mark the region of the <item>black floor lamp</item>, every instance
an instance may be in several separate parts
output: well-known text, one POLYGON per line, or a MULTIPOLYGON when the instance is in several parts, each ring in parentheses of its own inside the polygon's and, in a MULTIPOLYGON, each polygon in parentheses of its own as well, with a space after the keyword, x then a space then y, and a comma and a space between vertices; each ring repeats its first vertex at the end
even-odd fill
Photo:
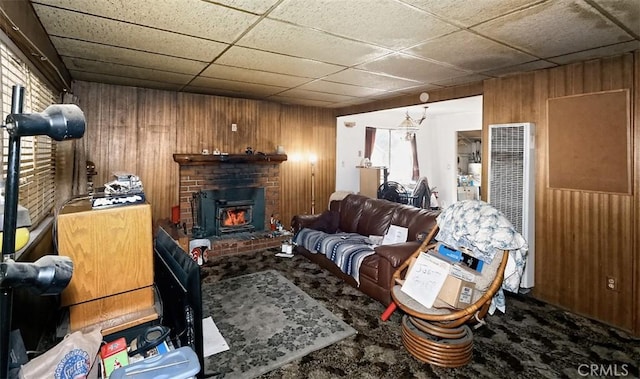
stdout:
POLYGON ((57 295, 67 286, 71 279, 73 271, 73 263, 69 258, 55 255, 44 256, 34 263, 14 262, 16 231, 18 210, 18 192, 20 161, 20 138, 24 136, 46 135, 58 141, 83 137, 85 129, 85 121, 84 114, 78 106, 71 104, 56 104, 49 106, 43 113, 23 114, 24 87, 17 85, 13 87, 11 113, 6 118, 4 127, 9 134, 7 173, 5 185, 5 195, 2 246, 2 260, 0 264, 0 378, 8 377, 13 288, 28 287, 41 295, 57 295))

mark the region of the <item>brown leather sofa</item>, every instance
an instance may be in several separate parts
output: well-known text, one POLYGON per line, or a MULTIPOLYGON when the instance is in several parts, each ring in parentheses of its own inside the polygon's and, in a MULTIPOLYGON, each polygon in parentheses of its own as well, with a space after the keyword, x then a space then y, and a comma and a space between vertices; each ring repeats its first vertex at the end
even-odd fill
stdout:
MULTIPOLYGON (((416 239, 419 233, 428 233, 436 224, 436 218, 440 211, 423 209, 379 199, 374 199, 359 195, 351 194, 339 201, 331 201, 329 210, 338 214, 337 228, 339 232, 357 233, 367 237, 371 235, 384 235, 391 224, 408 228, 408 242, 390 245, 383 245, 375 247, 375 254, 365 257, 359 270, 360 286, 354 278, 342 272, 338 266, 322 254, 312 253, 301 246, 295 246, 295 251, 330 271, 343 280, 386 306, 391 302, 390 287, 393 273, 422 243, 416 239)), ((293 217, 291 224, 295 232, 312 226, 317 223, 321 215, 298 215, 293 217)))

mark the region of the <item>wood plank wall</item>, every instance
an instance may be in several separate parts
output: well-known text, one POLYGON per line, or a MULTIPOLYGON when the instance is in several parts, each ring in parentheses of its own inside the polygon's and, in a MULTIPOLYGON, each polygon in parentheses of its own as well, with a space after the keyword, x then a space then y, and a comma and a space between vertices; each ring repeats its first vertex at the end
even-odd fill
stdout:
MULTIPOLYGON (((315 154, 318 158, 315 174, 316 214, 325 209, 330 195, 335 187, 336 123, 333 110, 280 104, 262 101, 183 93, 77 81, 72 88, 87 119, 87 129, 85 134, 87 159, 95 163, 98 174, 94 179, 97 187, 113 179, 112 173, 118 171, 131 172, 141 177, 148 201, 152 204, 154 225, 161 219, 169 218, 171 206, 178 204, 178 164, 173 161, 173 153, 200 153, 203 149, 242 154, 249 145, 254 151, 275 152, 276 146, 282 145, 289 156, 315 154), (231 132, 231 123, 238 124, 238 132, 231 132)), ((311 203, 311 167, 308 161, 295 162, 290 160, 281 165, 281 219, 288 228, 292 215, 310 213, 311 203)))
POLYGON ((634 207, 633 212, 634 216, 633 223, 633 252, 634 256, 633 261, 633 294, 632 303, 630 308, 633 315, 633 330, 635 335, 640 335, 640 50, 634 51, 634 76, 635 80, 632 95, 633 113, 632 117, 633 133, 632 137, 634 142, 633 148, 632 185, 633 199, 634 207))
MULTIPOLYGON (((488 124, 516 122, 535 122, 537 131, 536 176, 536 285, 532 295, 541 300, 640 334, 640 174, 640 129, 637 125, 640 115, 640 51, 622 56, 596 60, 490 80, 457 88, 430 92, 432 101, 484 94, 483 138, 487 139, 488 124), (633 165, 633 196, 628 196, 549 189, 547 173, 547 126, 546 101, 551 97, 620 89, 629 87, 632 95, 633 165), (619 291, 606 290, 606 276, 616 276, 619 291)), ((111 180, 110 173, 117 170, 129 170, 140 174, 153 207, 155 220, 169 217, 169 208, 177 202, 177 165, 170 156, 175 152, 194 153, 206 148, 240 152, 249 145, 260 151, 271 151, 282 144, 291 158, 297 156, 303 159, 284 162, 281 173, 282 219, 287 225, 292 215, 311 212, 311 167, 306 158, 310 153, 319 157, 316 169, 316 213, 322 211, 335 187, 335 119, 332 111, 314 108, 282 105, 266 102, 142 89, 83 82, 74 84, 74 90, 87 117, 87 156, 96 163, 99 174, 95 179, 98 184, 111 180), (232 121, 239 125, 238 133, 229 132, 232 121)), ((417 95, 336 110, 337 116, 418 103, 417 95)), ((488 178, 485 165, 482 178, 488 178)))
MULTIPOLYGON (((639 131, 637 126, 639 89, 638 78, 640 64, 637 53, 620 56, 578 63, 484 82, 483 138, 488 138, 488 125, 515 122, 534 122, 536 126, 536 281, 533 294, 538 299, 640 334, 640 322, 638 308, 640 290, 638 222, 639 206, 639 131), (546 102, 548 98, 617 89, 630 88, 632 95, 632 128, 635 141, 633 159, 635 163, 633 196, 553 189, 548 187, 547 140, 548 135, 546 102), (618 289, 614 291, 607 289, 606 281, 608 276, 616 278, 618 289)), ((486 166, 482 178, 487 179, 486 166)))

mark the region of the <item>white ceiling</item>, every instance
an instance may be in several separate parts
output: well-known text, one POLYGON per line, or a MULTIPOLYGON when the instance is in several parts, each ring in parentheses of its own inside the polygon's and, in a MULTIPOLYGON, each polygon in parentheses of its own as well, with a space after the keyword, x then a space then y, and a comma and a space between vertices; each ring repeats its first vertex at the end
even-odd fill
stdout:
POLYGON ((249 98, 314 106, 336 108, 472 82, 517 72, 538 69, 640 49, 640 0, 216 0, 31 0, 32 5, 73 79, 190 92, 249 98))

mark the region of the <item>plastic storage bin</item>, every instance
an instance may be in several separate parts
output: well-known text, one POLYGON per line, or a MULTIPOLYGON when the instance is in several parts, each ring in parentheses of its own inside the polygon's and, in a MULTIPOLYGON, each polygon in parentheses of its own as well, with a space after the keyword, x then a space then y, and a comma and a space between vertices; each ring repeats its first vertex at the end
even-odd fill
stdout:
POLYGON ((195 378, 196 374, 200 371, 200 366, 198 358, 194 351, 190 347, 186 346, 157 356, 151 357, 117 369, 110 375, 109 379, 120 379, 134 377, 137 379, 184 379, 195 378))

